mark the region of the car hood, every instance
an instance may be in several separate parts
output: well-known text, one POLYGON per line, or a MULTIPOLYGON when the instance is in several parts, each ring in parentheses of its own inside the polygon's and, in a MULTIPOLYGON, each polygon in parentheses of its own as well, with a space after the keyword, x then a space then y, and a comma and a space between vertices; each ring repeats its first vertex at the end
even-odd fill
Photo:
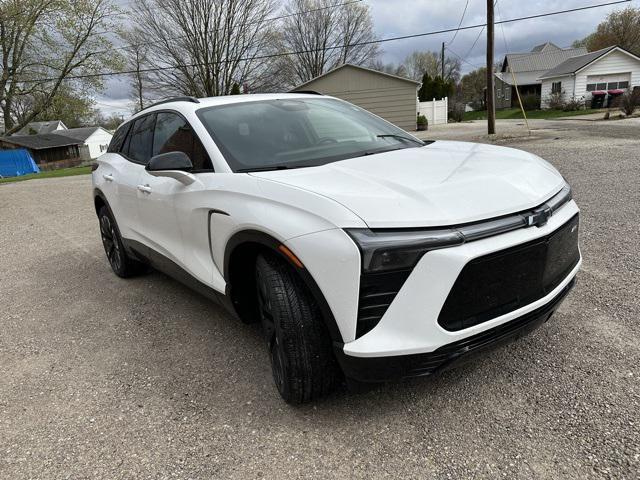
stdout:
POLYGON ((371 228, 416 227, 443 226, 476 221, 532 208, 542 203, 559 191, 564 183, 562 176, 548 163, 535 155, 519 150, 489 145, 463 142, 437 141, 424 147, 404 149, 340 161, 317 167, 251 173, 252 175, 310 191, 337 201, 356 214, 371 228))

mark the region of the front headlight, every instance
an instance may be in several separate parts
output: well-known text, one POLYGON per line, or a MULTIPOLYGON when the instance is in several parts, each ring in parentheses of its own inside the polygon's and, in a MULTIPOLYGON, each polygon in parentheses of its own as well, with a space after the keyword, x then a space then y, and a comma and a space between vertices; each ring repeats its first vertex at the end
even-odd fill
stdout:
POLYGON ((348 229, 346 231, 360 248, 362 254, 363 272, 372 273, 394 270, 412 269, 425 252, 432 250, 462 244, 465 238, 458 232, 452 229, 411 231, 374 231, 367 229, 348 229))

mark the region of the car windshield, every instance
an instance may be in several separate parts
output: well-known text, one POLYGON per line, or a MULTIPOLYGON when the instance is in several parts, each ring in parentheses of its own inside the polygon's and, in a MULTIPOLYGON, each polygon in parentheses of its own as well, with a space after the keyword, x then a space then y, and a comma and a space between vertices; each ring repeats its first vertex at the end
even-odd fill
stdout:
POLYGON ((346 159, 400 149, 423 147, 425 143, 413 137, 403 130, 354 105, 336 99, 296 98, 243 102, 204 108, 197 111, 198 116, 220 149, 232 170, 236 172, 243 172, 316 166, 346 159))

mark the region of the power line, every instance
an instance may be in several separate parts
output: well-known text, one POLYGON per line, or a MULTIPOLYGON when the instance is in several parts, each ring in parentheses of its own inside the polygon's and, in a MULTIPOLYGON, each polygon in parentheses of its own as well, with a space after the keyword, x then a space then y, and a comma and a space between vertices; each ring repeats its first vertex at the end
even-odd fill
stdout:
POLYGON ((480 66, 474 64, 468 61, 464 58, 462 57, 454 51, 447 46, 445 48, 456 57, 462 61, 463 62, 475 68, 480 68, 480 66))
MULTIPOLYGON (((503 39, 505 48, 505 54, 509 52, 509 48, 508 47, 505 33, 503 24, 500 24, 503 39)), ((499 0, 496 0, 495 4, 498 13, 499 19, 503 19, 500 9, 499 4, 499 0)))
MULTIPOLYGON (((269 17, 263 20, 257 20, 250 22, 239 24, 238 27, 248 26, 261 23, 271 22, 292 17, 329 9, 336 8, 362 2, 364 0, 351 0, 346 2, 329 5, 308 10, 300 11, 274 17, 269 17)), ((125 50, 146 45, 152 45, 162 43, 162 41, 156 41, 152 42, 142 42, 109 49, 93 53, 96 54, 107 53, 116 50, 125 50)), ((204 31, 205 34, 214 32, 222 29, 225 27, 220 27, 213 29, 204 31)), ((190 35, 181 35, 173 37, 174 40, 187 37, 190 35)))
MULTIPOLYGON (((214 62, 204 62, 178 66, 155 67, 151 68, 136 70, 108 72, 70 76, 66 77, 65 80, 92 78, 107 76, 128 75, 135 73, 149 73, 161 71, 172 70, 187 67, 209 66, 226 63, 232 61, 243 61, 258 60, 330 50, 340 49, 341 48, 377 44, 395 41, 449 33, 458 30, 467 30, 486 27, 486 23, 478 24, 427 32, 353 43, 351 44, 342 44, 321 48, 284 52, 275 54, 259 55, 231 60, 226 59, 214 62)), ((538 14, 493 22, 496 24, 501 24, 569 13, 630 2, 632 0, 616 0, 616 1, 538 14)), ((26 80, 22 83, 37 83, 57 80, 57 78, 47 78, 36 80, 26 80)))
POLYGON ((459 22, 458 27, 455 32, 452 39, 448 44, 448 45, 452 45, 456 38, 461 26, 463 21, 469 4, 469 0, 467 0, 461 17, 459 22))

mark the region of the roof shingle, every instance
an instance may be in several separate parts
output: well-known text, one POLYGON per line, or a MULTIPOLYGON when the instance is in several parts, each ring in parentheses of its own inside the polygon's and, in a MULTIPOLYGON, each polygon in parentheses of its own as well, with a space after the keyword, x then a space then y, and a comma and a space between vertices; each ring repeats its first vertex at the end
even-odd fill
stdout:
POLYGON ((16 135, 9 137, 4 137, 0 138, 0 141, 11 144, 25 147, 30 149, 37 150, 75 145, 79 145, 84 142, 58 134, 48 133, 49 134, 25 135, 16 135))
POLYGON ((561 76, 571 74, 579 70, 593 61, 614 49, 618 47, 612 46, 606 48, 585 54, 572 57, 568 59, 541 75, 540 78, 547 78, 561 76))

